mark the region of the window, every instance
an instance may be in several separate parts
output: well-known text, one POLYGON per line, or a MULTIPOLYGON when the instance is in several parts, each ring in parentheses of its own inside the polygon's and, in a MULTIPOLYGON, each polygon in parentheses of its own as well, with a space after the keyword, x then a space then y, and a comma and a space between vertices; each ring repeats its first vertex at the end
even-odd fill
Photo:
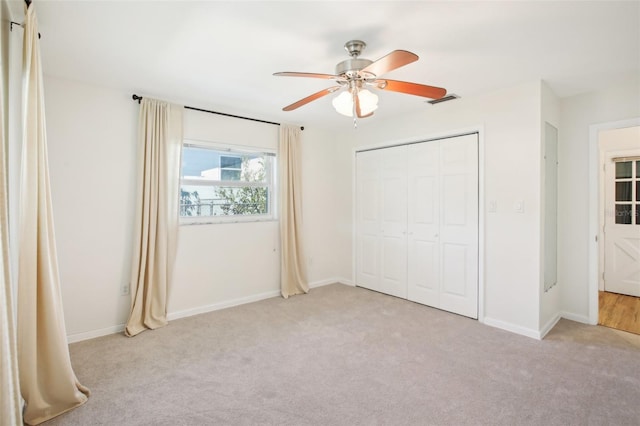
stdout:
POLYGON ((202 142, 198 143, 184 141, 182 155, 180 197, 180 215, 182 223, 203 223, 216 222, 266 220, 274 218, 272 202, 274 194, 273 176, 275 154, 249 148, 227 147, 202 142))
POLYGON ((232 180, 237 181, 241 180, 242 162, 242 157, 232 156, 220 156, 220 160, 221 180, 232 180))
POLYGON ((615 224, 633 224, 640 225, 640 161, 623 161, 615 161, 615 224))

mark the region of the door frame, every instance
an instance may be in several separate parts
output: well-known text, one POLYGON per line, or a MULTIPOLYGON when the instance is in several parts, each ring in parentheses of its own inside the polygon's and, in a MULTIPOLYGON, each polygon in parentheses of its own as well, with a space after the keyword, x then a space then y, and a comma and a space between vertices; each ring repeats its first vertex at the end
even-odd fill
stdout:
POLYGON ((640 117, 636 118, 589 125, 589 203, 588 212, 589 218, 588 241, 590 241, 588 248, 588 316, 589 324, 598 325, 598 313, 599 307, 598 302, 601 271, 600 256, 600 242, 604 242, 602 236, 600 208, 604 208, 604 193, 600 195, 600 182, 604 177, 600 166, 605 159, 600 158, 599 145, 599 135, 600 131, 640 126, 640 117))
POLYGON ((356 253, 356 224, 357 220, 356 199, 356 156, 358 152, 387 148, 395 146, 426 142, 473 134, 477 134, 478 140, 478 312, 478 322, 484 323, 485 315, 485 224, 485 206, 484 202, 485 186, 485 158, 484 125, 477 125, 446 132, 430 133, 423 136, 415 136, 407 138, 354 147, 352 153, 352 268, 353 285, 357 286, 356 253))

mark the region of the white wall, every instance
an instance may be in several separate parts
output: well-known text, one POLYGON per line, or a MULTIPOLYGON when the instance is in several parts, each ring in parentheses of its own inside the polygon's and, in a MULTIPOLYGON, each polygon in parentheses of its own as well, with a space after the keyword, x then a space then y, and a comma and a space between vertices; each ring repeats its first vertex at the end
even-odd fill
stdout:
MULTIPOLYGON (((217 308, 278 295, 280 279, 279 266, 279 229, 277 221, 191 225, 180 226, 173 288, 168 302, 170 319, 217 308)), ((185 110, 184 135, 185 139, 204 141, 277 150, 279 126, 226 117, 203 112, 185 110)))
MULTIPOLYGON (((7 117, 8 155, 7 162, 9 202, 9 226, 11 277, 14 288, 14 296, 17 295, 18 261, 18 226, 21 154, 22 136, 22 63, 23 29, 16 26, 13 31, 9 31, 8 72, 8 94, 8 106, 7 117)), ((15 9, 22 10, 16 1, 8 1, 8 5, 13 14, 11 20, 18 21, 23 19, 23 13, 17 14, 15 9)), ((5 19, 10 19, 7 15, 5 19)))
MULTIPOLYGON (((542 82, 541 89, 541 128, 540 132, 541 136, 541 150, 542 160, 541 181, 540 186, 543 190, 541 196, 541 225, 542 235, 544 235, 545 225, 544 217, 545 205, 545 196, 544 191, 545 185, 544 162, 545 132, 545 123, 548 123, 555 127, 561 134, 560 111, 560 101, 546 83, 542 82)), ((544 278, 544 261, 541 262, 540 301, 540 313, 539 326, 543 335, 547 333, 560 318, 561 314, 560 295, 560 286, 557 284, 545 291, 544 278)), ((545 259, 544 246, 545 248, 544 239, 541 239, 541 259, 545 259)))
POLYGON ((598 190, 590 188, 589 182, 590 170, 589 126, 598 124, 640 117, 640 76, 628 80, 617 81, 609 89, 562 99, 560 103, 560 118, 562 129, 559 136, 559 169, 558 240, 559 263, 558 277, 561 290, 561 303, 564 317, 587 323, 589 319, 589 248, 596 249, 595 235, 590 235, 589 224, 589 213, 596 213, 589 211, 590 194, 598 190))
MULTIPOLYGON (((120 289, 129 282, 136 174, 136 148, 138 104, 131 100, 131 93, 47 76, 45 82, 50 171, 55 225, 66 325, 71 342, 121 330, 129 311, 130 295, 120 295, 120 289)), ((169 319, 272 296, 279 295, 279 234, 277 221, 180 226, 173 288, 168 301, 169 319)), ((350 185, 348 146, 318 129, 306 129, 302 135, 304 197, 303 207, 307 260, 311 259, 308 278, 312 284, 323 284, 339 279, 347 282, 350 277, 350 240, 342 241, 333 235, 349 235, 350 225, 336 221, 336 217, 350 211, 350 192, 337 197, 333 192, 336 182, 343 181, 350 185)), ((187 110, 185 114, 185 138, 196 140, 277 149, 278 126, 264 124, 187 110)))
MULTIPOLYGON (((481 320, 488 324, 533 337, 539 337, 539 314, 541 207, 540 203, 541 163, 540 112, 541 86, 539 80, 481 96, 453 101, 435 106, 425 105, 421 112, 384 121, 363 121, 357 130, 349 129, 354 146, 358 148, 401 141, 417 141, 479 127, 484 146, 480 154, 480 179, 484 186, 484 196, 480 206, 487 206, 489 201, 496 201, 496 213, 484 213, 484 223, 479 224, 484 233, 484 276, 484 303, 481 307, 481 320), (524 202, 524 213, 514 212, 515 202, 524 202)), ((351 191, 351 187, 339 187, 336 191, 351 191)), ((380 108, 385 108, 381 99, 380 108)))
MULTIPOLYGON (((464 98, 436 106, 425 106, 422 112, 384 121, 362 120, 356 131, 346 121, 344 127, 333 129, 307 128, 303 133, 303 213, 304 243, 309 281, 318 285, 336 280, 352 282, 352 176, 354 148, 405 140, 419 140, 480 127, 483 140, 483 205, 496 201, 496 213, 484 212, 484 270, 483 319, 486 323, 537 338, 545 319, 553 317, 558 301, 541 294, 541 118, 554 123, 554 98, 536 81, 477 97, 464 98), (514 212, 514 203, 524 201, 525 213, 514 212)), ((120 296, 120 288, 128 282, 135 176, 136 134, 138 107, 127 92, 48 77, 45 81, 52 193, 65 314, 69 334, 76 340, 119 330, 129 310, 129 296, 120 296)), ((279 280, 277 222, 188 226, 180 227, 176 280, 169 299, 170 318, 277 294, 279 280), (246 267, 247 255, 251 258, 252 267, 246 267)), ((638 81, 634 79, 602 92, 565 99, 560 102, 559 185, 559 247, 558 286, 563 316, 585 320, 588 313, 587 274, 587 215, 575 213, 586 211, 588 194, 588 126, 594 123, 640 116, 640 106, 637 102, 638 81)), ((205 114, 206 119, 188 111, 184 120, 188 138, 252 145, 257 140, 274 147, 277 127, 205 114)))
POLYGON ((313 127, 305 129, 302 147, 303 231, 304 253, 308 279, 312 286, 338 281, 347 284, 352 284, 351 225, 351 209, 352 199, 350 190, 352 182, 351 171, 352 146, 349 140, 331 132, 313 127))
POLYGON ((135 173, 136 137, 138 105, 130 99, 130 93, 45 77, 45 95, 51 190, 63 303, 68 334, 73 335, 98 331, 114 332, 125 320, 129 310, 130 297, 120 295, 120 288, 129 281, 136 177, 135 173))

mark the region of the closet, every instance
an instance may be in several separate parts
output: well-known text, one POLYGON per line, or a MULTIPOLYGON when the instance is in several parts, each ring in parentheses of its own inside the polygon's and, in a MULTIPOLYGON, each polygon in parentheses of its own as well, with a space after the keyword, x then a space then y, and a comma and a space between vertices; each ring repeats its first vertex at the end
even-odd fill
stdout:
POLYGON ((478 134, 466 135, 385 148, 356 152, 356 285, 473 318, 478 316, 478 134))

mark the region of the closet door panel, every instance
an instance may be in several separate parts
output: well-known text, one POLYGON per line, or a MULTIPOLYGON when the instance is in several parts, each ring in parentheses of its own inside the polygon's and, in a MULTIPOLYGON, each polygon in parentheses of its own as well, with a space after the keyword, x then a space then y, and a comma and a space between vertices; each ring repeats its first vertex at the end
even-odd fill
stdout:
POLYGON ((381 279, 381 291, 398 297, 407 298, 407 175, 406 171, 407 165, 407 146, 400 146, 381 150, 377 150, 381 153, 381 185, 382 191, 381 200, 382 254, 381 264, 382 268, 381 279))
POLYGON ((408 146, 408 299, 431 306, 439 307, 439 282, 440 278, 439 267, 440 262, 439 237, 440 206, 439 151, 439 142, 435 141, 416 144, 408 146))
POLYGON ((440 308, 452 312, 477 319, 478 281, 478 170, 477 134, 452 138, 441 141, 440 162, 441 189, 442 193, 440 235, 441 269, 442 275, 440 287, 440 308))
POLYGON ((381 225, 380 204, 381 200, 380 179, 380 151, 368 151, 359 153, 356 158, 356 281, 359 286, 378 291, 382 290, 380 277, 381 269, 381 225))

